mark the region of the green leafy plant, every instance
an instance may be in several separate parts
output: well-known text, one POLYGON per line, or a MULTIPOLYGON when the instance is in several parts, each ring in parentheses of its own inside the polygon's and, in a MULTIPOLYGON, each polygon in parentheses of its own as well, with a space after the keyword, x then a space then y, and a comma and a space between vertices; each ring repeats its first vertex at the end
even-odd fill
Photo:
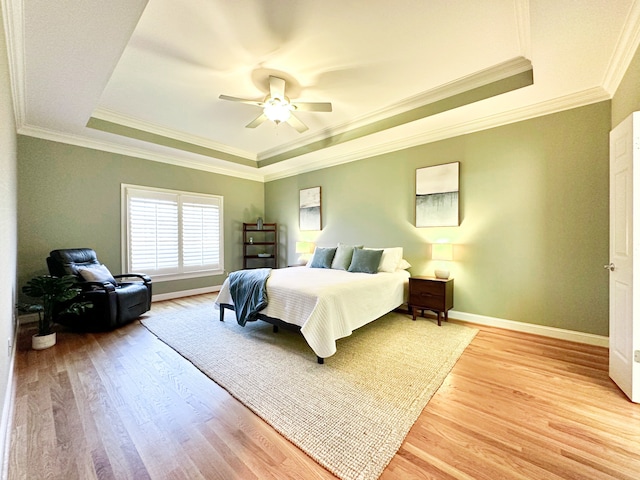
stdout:
POLYGON ((39 317, 38 322, 38 335, 47 335, 51 333, 51 324, 60 316, 68 314, 79 314, 93 306, 90 301, 75 302, 61 308, 61 304, 69 301, 77 297, 81 290, 76 284, 76 280, 74 276, 68 276, 58 277, 47 275, 43 275, 35 277, 28 281, 22 289, 23 293, 30 297, 40 299, 39 303, 18 305, 18 308, 24 312, 33 313, 37 312, 39 317))

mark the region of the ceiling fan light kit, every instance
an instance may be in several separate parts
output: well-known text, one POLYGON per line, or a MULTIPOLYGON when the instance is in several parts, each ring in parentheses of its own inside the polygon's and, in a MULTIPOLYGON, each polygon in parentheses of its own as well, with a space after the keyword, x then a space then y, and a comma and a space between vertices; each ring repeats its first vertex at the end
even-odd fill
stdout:
POLYGON ((247 128, 255 128, 263 123, 267 120, 271 120, 277 125, 283 122, 287 123, 300 133, 309 129, 302 121, 292 114, 292 111, 298 110, 322 112, 332 112, 332 107, 331 103, 325 102, 291 102, 289 98, 285 96, 285 80, 281 78, 273 76, 269 76, 269 82, 270 92, 263 101, 257 101, 224 95, 218 97, 223 100, 238 102, 257 106, 262 108, 263 112, 245 127, 247 128))
POLYGON ((288 98, 281 99, 266 97, 264 104, 264 113, 269 120, 273 121, 276 125, 282 122, 286 122, 290 118, 292 106, 289 102, 288 98))

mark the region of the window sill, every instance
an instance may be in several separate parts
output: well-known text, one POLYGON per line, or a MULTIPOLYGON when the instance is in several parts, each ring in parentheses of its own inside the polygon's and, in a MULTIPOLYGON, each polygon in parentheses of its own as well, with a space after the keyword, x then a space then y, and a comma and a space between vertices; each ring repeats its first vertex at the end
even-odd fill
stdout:
POLYGON ((153 282, 160 282, 180 280, 207 277, 211 277, 225 274, 225 270, 207 270, 205 271, 190 272, 171 274, 149 274, 153 282))

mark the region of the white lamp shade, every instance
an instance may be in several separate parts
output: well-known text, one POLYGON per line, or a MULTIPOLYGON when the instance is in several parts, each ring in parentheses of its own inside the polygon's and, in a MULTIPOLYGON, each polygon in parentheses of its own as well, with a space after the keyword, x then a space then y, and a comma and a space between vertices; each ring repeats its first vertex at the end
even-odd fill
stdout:
POLYGON ((445 243, 432 244, 432 259, 435 260, 449 261, 453 260, 453 245, 445 243))
POLYGON ((301 254, 308 254, 313 252, 313 250, 314 244, 310 242, 300 241, 299 241, 295 243, 296 253, 301 254))

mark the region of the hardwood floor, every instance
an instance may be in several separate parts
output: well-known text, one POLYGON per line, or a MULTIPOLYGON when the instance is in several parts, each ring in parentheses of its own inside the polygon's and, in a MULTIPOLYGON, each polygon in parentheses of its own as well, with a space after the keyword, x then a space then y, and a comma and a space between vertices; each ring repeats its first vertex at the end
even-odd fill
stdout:
MULTIPOLYGON (((37 352, 30 349, 31 328, 21 328, 16 359, 14 415, 9 460, 9 479, 331 479, 335 478, 144 328, 139 321, 113 332, 101 334, 78 334, 61 330, 55 348, 37 352)), ((380 479, 640 479, 640 405, 630 403, 607 376, 607 349, 483 327, 414 425, 403 444, 382 475, 380 479)), ((214 295, 205 295, 155 303, 149 315, 204 303, 213 304, 214 295)))

